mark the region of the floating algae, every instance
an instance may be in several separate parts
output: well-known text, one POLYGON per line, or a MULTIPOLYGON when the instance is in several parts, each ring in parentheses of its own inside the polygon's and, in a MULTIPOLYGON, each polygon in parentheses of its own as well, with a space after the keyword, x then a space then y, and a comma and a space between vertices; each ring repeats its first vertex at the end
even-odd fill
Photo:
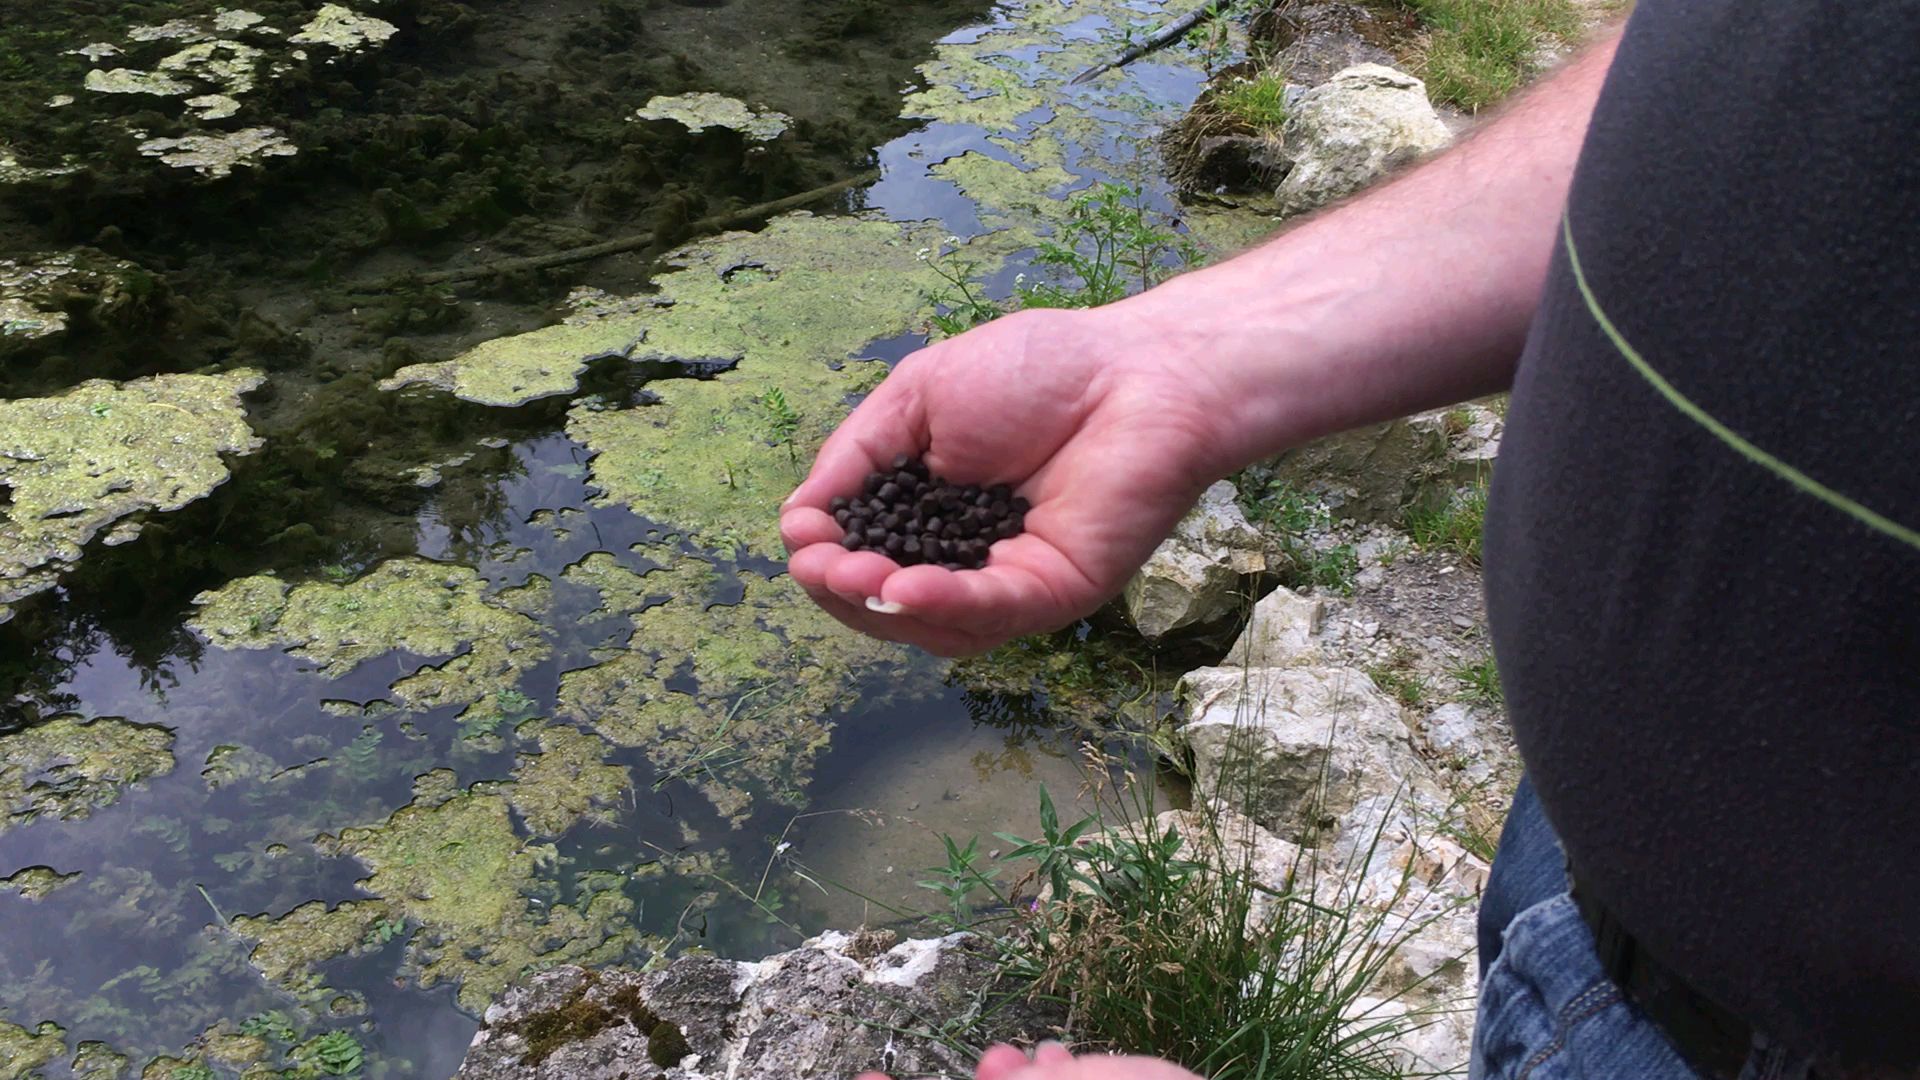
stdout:
POLYGON ((65 819, 84 819, 97 809, 115 804, 126 786, 173 771, 173 733, 166 728, 104 717, 91 720, 66 714, 0 737, 0 815, 0 833, 43 816, 65 819))
POLYGON ((939 237, 879 220, 795 215, 774 220, 759 234, 729 234, 682 250, 674 260, 682 268, 659 279, 661 294, 675 302, 648 321, 646 346, 635 356, 665 359, 738 358, 737 368, 708 381, 676 381, 656 388, 657 403, 618 411, 578 405, 568 414, 568 434, 594 451, 590 474, 604 502, 623 504, 648 517, 682 527, 705 545, 737 544, 764 556, 779 552, 776 506, 802 475, 802 464, 845 414, 847 396, 869 385, 863 363, 831 367, 870 341, 911 331, 927 317, 926 297, 944 284, 916 252, 939 237))
POLYGON ((522 755, 515 767, 508 798, 534 835, 553 836, 561 834, 586 815, 604 813, 632 783, 629 769, 603 761, 607 752, 612 749, 605 739, 564 725, 538 725, 539 754, 522 755))
POLYGON ((108 1044, 98 1041, 90 1040, 79 1043, 71 1063, 73 1080, 122 1080, 130 1063, 127 1056, 114 1050, 108 1044))
POLYGON ((25 1080, 38 1075, 37 1070, 67 1053, 64 1029, 50 1022, 43 1022, 31 1030, 0 1018, 0 1080, 25 1080))
POLYGON ((314 968, 324 961, 367 947, 371 931, 391 915, 391 907, 381 900, 346 900, 331 908, 323 901, 311 901, 277 917, 238 915, 230 921, 235 935, 255 944, 249 960, 270 981, 300 996, 312 997, 329 992, 314 968))
POLYGON ((195 88, 193 84, 164 74, 123 68, 109 70, 95 69, 85 77, 84 88, 95 93, 114 94, 147 94, 157 96, 177 96, 189 93, 195 88))
POLYGON ((764 142, 776 138, 790 127, 791 118, 779 112, 753 109, 737 99, 709 91, 669 96, 656 96, 634 114, 634 119, 674 121, 684 125, 690 133, 699 134, 711 126, 737 131, 751 141, 764 142))
POLYGON ((406 366, 379 384, 382 390, 397 390, 413 385, 433 386, 468 401, 491 406, 517 406, 542 398, 573 392, 588 363, 597 359, 630 357, 645 337, 645 326, 628 317, 610 317, 590 309, 568 317, 558 324, 515 337, 491 339, 447 361, 406 366))
POLYGON ((13 891, 30 900, 42 899, 54 891, 73 883, 83 876, 79 870, 63 874, 45 866, 33 866, 21 869, 6 877, 0 879, 0 890, 13 891))
POLYGON ((734 826, 743 824, 759 796, 798 806, 815 757, 828 745, 832 728, 827 716, 857 700, 856 678, 890 677, 902 696, 930 689, 930 674, 917 686, 905 648, 846 633, 801 594, 789 577, 749 582, 739 604, 709 606, 701 590, 680 591, 664 603, 633 611, 633 600, 653 595, 655 574, 634 575, 600 552, 566 573, 566 580, 597 585, 613 610, 629 613, 634 635, 628 648, 562 678, 556 714, 586 724, 616 744, 642 748, 663 776, 687 779, 734 826))
POLYGON ((489 596, 485 580, 472 568, 408 557, 383 562, 355 581, 342 584, 311 582, 293 586, 269 574, 243 578, 194 598, 201 611, 188 624, 221 648, 279 648, 318 664, 328 677, 341 677, 366 660, 400 649, 425 657, 453 656, 446 663, 418 671, 392 684, 396 699, 414 709, 463 704, 462 725, 490 731, 503 717, 502 695, 515 689, 524 672, 550 655, 539 624, 528 612, 544 607, 545 579, 489 596))
POLYGON ((313 968, 323 960, 367 948, 378 925, 403 923, 420 928, 407 941, 406 968, 423 988, 447 981, 459 982, 460 1005, 476 1013, 521 972, 536 965, 611 963, 647 940, 631 928, 632 901, 616 888, 584 888, 571 904, 539 902, 537 869, 554 851, 516 834, 509 813, 512 784, 440 793, 425 793, 378 825, 346 829, 322 847, 357 859, 370 873, 359 885, 377 900, 344 902, 332 908, 315 901, 278 918, 244 917, 234 919, 235 933, 255 943, 253 962, 273 981, 313 1001, 331 994, 313 968))
POLYGON ((278 21, 304 19, 306 24, 290 35, 259 12, 218 8, 204 0, 170 5, 182 16, 153 24, 116 27, 112 14, 83 7, 56 13, 46 27, 34 27, 22 41, 68 40, 77 44, 43 52, 27 66, 54 106, 74 115, 74 123, 59 125, 15 120, 17 146, 0 150, 0 184, 33 183, 86 168, 108 185, 120 180, 127 149, 210 180, 228 176, 237 168, 296 153, 296 140, 286 129, 308 119, 318 99, 310 96, 319 83, 306 77, 347 55, 382 46, 400 31, 396 25, 331 2, 318 7, 278 0, 264 4, 278 21), (238 131, 221 122, 249 112, 254 122, 238 131))
POLYGON ((0 485, 11 497, 0 509, 0 622, 11 615, 10 603, 53 586, 61 573, 80 558, 83 546, 106 526, 143 511, 172 511, 203 497, 229 477, 222 455, 251 453, 261 445, 246 424, 241 395, 262 383, 263 377, 248 368, 217 375, 163 375, 120 383, 92 379, 57 397, 0 401, 0 485))
MULTIPOLYGON (((259 165, 265 158, 291 156, 297 153, 297 148, 278 131, 270 127, 254 127, 226 133, 189 135, 177 138, 157 138, 140 142, 138 149, 142 155, 156 158, 173 167, 193 170, 210 178, 227 177, 237 167, 259 165)), ((208 110, 202 117, 209 119, 233 115, 234 110, 221 106, 208 110)))
MULTIPOLYGON (((77 317, 82 324, 119 329, 138 312, 153 289, 153 279, 134 264, 86 248, 28 259, 0 259, 0 359, 40 351, 59 342, 77 317)), ((0 173, 4 173, 5 161, 0 159, 0 173)))
MULTIPOLYGON (((775 219, 760 233, 731 233, 690 245, 667 258, 677 268, 657 279, 658 297, 590 307, 558 326, 487 343, 448 361, 403 368, 382 385, 388 389, 423 383, 483 404, 510 405, 575 390, 587 361, 607 355, 708 367, 732 366, 714 379, 657 384, 654 404, 618 411, 583 402, 569 413, 568 434, 597 454, 590 467, 603 503, 621 503, 650 518, 681 527, 707 546, 741 546, 764 556, 779 551, 775 508, 802 473, 799 466, 845 413, 847 396, 872 385, 864 364, 844 362, 865 343, 911 331, 928 316, 926 297, 944 282, 916 253, 940 238, 932 231, 861 217, 824 218, 802 213, 775 219), (795 423, 786 431, 768 396, 776 392, 795 423)), ((981 243, 982 257, 996 259, 1012 246, 1003 239, 981 243)))
POLYGON ((363 15, 336 3, 326 3, 302 29, 287 40, 295 44, 324 44, 345 52, 356 51, 369 45, 380 45, 399 31, 397 27, 379 18, 363 15))

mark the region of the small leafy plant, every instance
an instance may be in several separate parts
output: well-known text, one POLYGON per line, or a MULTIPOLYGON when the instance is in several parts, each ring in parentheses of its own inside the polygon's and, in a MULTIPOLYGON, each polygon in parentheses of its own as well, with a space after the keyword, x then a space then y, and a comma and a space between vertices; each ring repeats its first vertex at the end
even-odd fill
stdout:
POLYGON ((319 1036, 295 1048, 292 1057, 296 1065, 325 1076, 352 1076, 360 1073, 364 1065, 364 1051, 356 1036, 344 1031, 333 1031, 319 1036))
POLYGON ((986 298, 980 291, 975 279, 980 269, 980 263, 952 256, 959 243, 959 237, 950 236, 940 249, 923 248, 916 254, 947 284, 926 298, 936 309, 930 320, 933 329, 942 337, 951 337, 996 318, 1003 313, 1001 307, 986 298))
POLYGON ((1467 692, 1469 699, 1489 706, 1498 707, 1504 705, 1504 693, 1495 661, 1491 654, 1460 665, 1450 670, 1450 674, 1467 692))
POLYGON ((970 899, 979 889, 981 882, 990 882, 999 875, 999 868, 981 865, 986 861, 979 849, 979 837, 971 837, 963 849, 951 836, 941 835, 947 860, 945 865, 925 870, 934 877, 916 882, 917 886, 938 893, 947 903, 947 915, 957 923, 968 921, 972 911, 970 899))
POLYGON ((368 929, 363 940, 367 947, 377 947, 386 945, 405 931, 405 920, 380 917, 368 929))
MULTIPOLYGON (((1235 851, 1219 820, 1200 810, 1186 816, 1197 835, 1183 835, 1179 826, 1158 827, 1149 806, 1132 824, 1111 827, 1098 812, 1064 826, 1051 797, 1042 789, 1038 838, 999 837, 1015 846, 997 861, 1026 867, 1010 889, 998 884, 1001 866, 985 865, 972 841, 963 847, 946 837, 947 865, 923 885, 948 899, 949 909, 934 921, 979 933, 1001 951, 1001 968, 1031 995, 1066 1006, 1069 1026, 1081 1046, 1164 1057, 1217 1080, 1389 1080, 1400 1075, 1381 1040, 1399 1022, 1371 1016, 1356 1007, 1412 926, 1388 925, 1388 915, 1361 904, 1358 881, 1320 881, 1309 854, 1282 880, 1264 880, 1246 858, 1197 859, 1195 853, 1235 851), (985 894, 990 918, 975 917, 966 901, 976 891, 985 894)), ((1364 845, 1355 862, 1364 865, 1370 853, 1364 845)))
POLYGON ((951 236, 941 250, 924 249, 918 254, 948 284, 927 297, 937 307, 930 324, 941 336, 950 337, 994 319, 1012 309, 1097 307, 1151 287, 1202 261, 1201 251, 1188 238, 1147 208, 1138 189, 1106 181, 1070 196, 1065 219, 1055 237, 1042 242, 1032 260, 1047 279, 1029 282, 1025 273, 1016 276, 1014 297, 1005 305, 986 298, 976 280, 979 264, 951 257, 960 240, 951 236))
POLYGON ((759 400, 765 420, 769 440, 776 446, 784 446, 791 463, 797 464, 797 452, 795 441, 800 421, 800 417, 789 404, 782 390, 776 387, 769 389, 759 400))
POLYGON ((1091 308, 1117 301, 1136 289, 1145 290, 1176 274, 1183 266, 1200 262, 1199 249, 1184 236, 1151 220, 1139 190, 1108 181, 1070 197, 1067 218, 1057 238, 1042 243, 1034 263, 1064 272, 1064 281, 1038 283, 1021 288, 1020 303, 1026 308, 1091 308))

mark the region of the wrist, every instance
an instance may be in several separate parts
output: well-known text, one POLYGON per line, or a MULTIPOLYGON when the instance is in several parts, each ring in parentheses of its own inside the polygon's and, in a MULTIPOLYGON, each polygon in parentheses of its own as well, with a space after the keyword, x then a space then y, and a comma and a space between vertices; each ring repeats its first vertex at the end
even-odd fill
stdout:
POLYGON ((1362 421, 1351 416, 1356 396, 1348 358, 1353 331, 1365 328, 1340 314, 1346 297, 1366 294, 1365 283, 1324 275, 1301 281, 1286 263, 1255 253, 1229 263, 1186 274, 1110 306, 1111 318, 1125 321, 1121 329, 1152 350, 1151 361, 1179 381, 1198 409, 1211 418, 1209 445, 1202 449, 1207 467, 1217 478, 1291 447, 1362 421))

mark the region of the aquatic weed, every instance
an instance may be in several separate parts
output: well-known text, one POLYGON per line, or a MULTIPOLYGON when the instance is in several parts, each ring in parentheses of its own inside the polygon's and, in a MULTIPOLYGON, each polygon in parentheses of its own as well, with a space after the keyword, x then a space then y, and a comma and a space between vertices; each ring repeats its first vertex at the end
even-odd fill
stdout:
POLYGON ((1203 259, 1195 243, 1147 211, 1141 191, 1122 184, 1103 182, 1070 197, 1067 217, 1056 240, 1044 241, 1034 259, 1036 264, 1064 271, 1066 280, 1037 283, 1020 289, 1020 304, 1027 308, 1091 308, 1116 301, 1136 290, 1146 290, 1203 259))
POLYGON ((777 447, 784 446, 791 463, 797 463, 797 452, 794 440, 800 425, 801 417, 790 405, 783 390, 778 387, 771 387, 760 397, 759 403, 764 415, 769 440, 777 447))

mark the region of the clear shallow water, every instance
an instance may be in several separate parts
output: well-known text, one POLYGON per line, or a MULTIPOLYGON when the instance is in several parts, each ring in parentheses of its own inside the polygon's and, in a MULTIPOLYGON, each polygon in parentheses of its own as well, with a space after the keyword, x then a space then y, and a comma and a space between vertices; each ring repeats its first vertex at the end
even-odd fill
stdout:
MULTIPOLYGON (((558 434, 558 413, 536 406, 506 414, 459 408, 415 421, 340 371, 299 370, 286 381, 316 399, 335 386, 420 443, 405 461, 424 464, 491 431, 513 440, 451 468, 434 494, 375 502, 357 490, 333 495, 333 546, 295 558, 276 546, 253 552, 240 525, 264 510, 263 487, 244 472, 220 496, 179 519, 220 562, 193 562, 180 581, 143 579, 137 560, 51 607, 58 633, 19 641, 29 674, 8 688, 23 705, 0 729, 66 710, 171 728, 173 771, 135 785, 84 820, 41 819, 0 833, 0 875, 36 865, 81 877, 41 900, 0 891, 0 1016, 22 1025, 61 1023, 69 1046, 98 1038, 135 1057, 178 1050, 212 1025, 277 1010, 303 1035, 345 1029, 369 1049, 369 1075, 443 1077, 455 1067, 476 1023, 449 983, 423 988, 408 948, 443 936, 459 949, 486 953, 493 934, 408 917, 388 940, 353 937, 297 970, 326 992, 298 994, 264 978, 234 920, 368 898, 369 863, 328 843, 348 829, 382 826, 414 797, 420 776, 445 768, 482 801, 540 747, 506 723, 476 738, 456 705, 359 713, 347 707, 392 698, 395 682, 448 659, 391 649, 339 673, 277 649, 214 648, 186 627, 191 592, 264 567, 301 581, 348 585, 392 555, 411 555, 477 571, 489 598, 536 581, 551 582, 551 601, 538 615, 544 657, 514 672, 515 720, 552 716, 564 676, 600 663, 643 631, 565 573, 598 552, 636 574, 679 555, 715 561, 714 604, 752 595, 779 566, 676 545, 669 526, 590 502, 585 449, 558 434), (245 768, 222 772, 220 747, 242 747, 245 768)), ((1078 728, 1061 726, 1035 694, 965 690, 926 656, 863 675, 827 714, 783 719, 786 731, 835 725, 789 772, 725 752, 702 757, 697 768, 665 770, 647 745, 608 746, 599 757, 629 772, 617 795, 552 836, 535 836, 514 809, 514 850, 535 860, 512 903, 517 928, 610 890, 628 903, 596 960, 643 961, 662 939, 750 956, 793 945, 806 930, 892 920, 932 898, 914 884, 938 857, 940 837, 1027 831, 1041 784, 1063 803, 1085 783, 1078 728), (712 798, 713 787, 747 792, 748 811, 731 815, 712 798)), ((963 237, 989 229, 971 198, 926 170, 970 150, 1006 162, 1010 153, 972 125, 932 123, 878 147, 883 179, 851 200, 897 220, 934 219, 963 237)), ((476 319, 450 339, 427 331, 378 346, 310 321, 320 352, 370 359, 403 339, 435 356, 545 321, 556 287, 532 303, 476 298, 476 319)), ((1140 148, 1118 135, 1066 148, 1065 167, 1085 178, 1128 175, 1116 162, 1141 163, 1140 148)), ((1192 96, 1198 77, 1178 65, 1139 64, 1137 79, 1169 102, 1192 96)), ((262 311, 298 312, 313 302, 296 286, 254 284, 262 311)), ((625 401, 645 392, 641 380, 597 371, 582 390, 625 401)), ((848 355, 898 360, 924 340, 914 333, 872 342, 848 355)), ((1006 296, 1026 260, 1015 257, 989 280, 989 292, 1006 296)), ((1062 40, 1094 41, 1103 21, 1090 17, 1067 26, 1062 40)), ((1020 116, 1015 143, 1055 118, 1050 108, 1020 116)), ((1031 45, 1006 53, 1015 66, 1033 65, 1058 49, 1031 45)), ((631 270, 615 260, 590 280, 617 289, 631 270)), ((664 677, 670 690, 698 683, 683 669, 664 677)), ((1117 130, 1138 130, 1137 116, 1115 109, 1117 130)), ((977 41, 983 30, 960 30, 948 42, 977 41)), ((299 441, 268 434, 271 448, 299 441)))
MULTIPOLYGON (((246 960, 249 943, 220 925, 236 915, 281 915, 306 902, 361 898, 365 865, 314 845, 316 835, 381 823, 429 768, 454 768, 462 784, 509 777, 526 739, 479 745, 462 737, 455 707, 369 718, 328 715, 327 703, 372 701, 433 659, 389 652, 331 679, 312 662, 277 651, 208 650, 149 671, 105 649, 82 656, 60 688, 95 713, 173 728, 176 769, 138 785, 84 821, 42 819, 0 835, 0 869, 46 865, 82 878, 41 901, 0 893, 0 1006, 10 1018, 60 1020, 74 1040, 97 1038, 143 1053, 176 1047, 208 1025, 290 1005, 246 960), (202 768, 218 746, 238 743, 264 757, 267 767, 211 790, 202 768)), ((755 955, 797 943, 799 930, 899 918, 859 898, 921 910, 918 871, 935 861, 942 832, 962 836, 1025 827, 1039 782, 1066 796, 1083 782, 1073 733, 1048 725, 1027 703, 940 686, 937 673, 925 695, 832 718, 837 727, 799 807, 768 800, 733 829, 686 780, 665 780, 641 750, 611 748, 606 759, 629 768, 634 781, 604 819, 576 824, 554 840, 557 855, 536 888, 549 904, 572 900, 582 876, 603 869, 623 874, 693 842, 791 927, 726 891, 700 905, 696 929, 686 933, 685 912, 713 883, 669 874, 627 882, 637 930, 734 955, 755 955), (836 885, 823 892, 790 871, 797 866, 836 885), (1024 714, 1032 721, 1009 728, 980 722, 1024 714)), ((597 551, 643 565, 628 549, 660 530, 622 508, 589 508, 575 444, 555 436, 516 445, 495 523, 455 536, 430 506, 420 516, 420 555, 473 565, 497 591, 539 576, 555 580, 550 659, 527 670, 519 684, 534 716, 549 714, 561 675, 625 636, 624 619, 596 610, 597 597, 562 582, 564 570, 597 551), (542 511, 572 511, 566 536, 527 523, 542 511)), ((475 1024, 457 1010, 448 988, 416 989, 401 972, 402 942, 318 965, 327 986, 360 1000, 367 1046, 408 1063, 394 1075, 443 1075, 456 1062, 475 1024)), ((652 943, 638 943, 624 958, 639 963, 652 943)))

